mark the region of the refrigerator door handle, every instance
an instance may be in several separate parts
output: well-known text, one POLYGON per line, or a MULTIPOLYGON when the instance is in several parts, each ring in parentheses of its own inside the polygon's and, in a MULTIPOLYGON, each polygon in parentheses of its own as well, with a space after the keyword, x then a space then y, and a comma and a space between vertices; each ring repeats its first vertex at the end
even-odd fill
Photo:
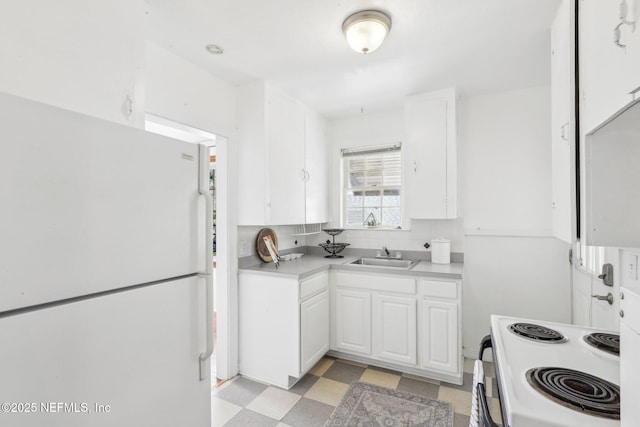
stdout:
POLYGON ((204 352, 200 354, 200 381, 204 380, 208 378, 210 374, 210 358, 214 350, 213 311, 213 253, 211 244, 211 240, 213 225, 213 202, 209 187, 210 155, 208 146, 201 144, 199 146, 199 179, 198 188, 199 194, 205 198, 205 236, 208 236, 204 239, 205 261, 205 265, 203 271, 198 275, 206 280, 205 302, 206 306, 205 318, 206 348, 204 352))
POLYGON ((206 290, 205 294, 206 302, 205 321, 206 347, 205 351, 201 353, 199 357, 200 371, 200 381, 206 380, 209 376, 211 371, 210 359, 214 349, 213 312, 213 278, 212 274, 200 274, 199 277, 205 279, 206 283, 206 290))

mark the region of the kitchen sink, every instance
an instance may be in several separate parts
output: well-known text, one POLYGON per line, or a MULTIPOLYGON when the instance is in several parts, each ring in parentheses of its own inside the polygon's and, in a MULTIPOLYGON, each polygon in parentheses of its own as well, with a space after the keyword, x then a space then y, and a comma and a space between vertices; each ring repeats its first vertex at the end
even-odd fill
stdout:
POLYGON ((349 263, 349 265, 368 266, 383 267, 399 269, 409 269, 415 266, 419 261, 417 260, 401 260, 395 259, 373 258, 360 258, 356 260, 349 263))

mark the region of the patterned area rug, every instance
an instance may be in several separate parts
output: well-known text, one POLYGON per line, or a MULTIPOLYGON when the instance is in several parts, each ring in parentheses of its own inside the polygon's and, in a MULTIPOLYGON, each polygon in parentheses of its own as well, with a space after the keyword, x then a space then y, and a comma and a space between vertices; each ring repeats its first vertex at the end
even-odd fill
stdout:
POLYGON ((409 393, 362 382, 355 381, 350 386, 347 392, 326 423, 325 427, 336 426, 347 427, 410 427, 453 427, 453 409, 450 403, 440 401, 409 393))

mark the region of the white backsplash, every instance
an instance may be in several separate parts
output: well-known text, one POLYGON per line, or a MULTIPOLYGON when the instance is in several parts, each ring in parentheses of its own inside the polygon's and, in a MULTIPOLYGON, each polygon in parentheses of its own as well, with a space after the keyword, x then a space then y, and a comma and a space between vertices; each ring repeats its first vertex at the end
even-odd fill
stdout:
MULTIPOLYGON (((336 237, 336 242, 349 243, 351 248, 380 249, 385 245, 391 250, 399 250, 424 251, 424 243, 436 238, 442 237, 451 240, 451 251, 464 253, 463 219, 455 220, 411 220, 411 230, 346 230, 336 237)), ((324 233, 307 236, 306 243, 312 247, 332 238, 324 233)))
MULTIPOLYGON (((442 237, 451 240, 451 252, 464 253, 463 219, 455 220, 411 220, 411 230, 346 230, 336 237, 336 242, 349 243, 351 248, 374 249, 380 249, 385 245, 391 250, 403 251, 424 251, 423 243, 442 237)), ((323 232, 306 236, 294 236, 294 227, 289 225, 269 226, 277 234, 279 251, 307 245, 316 246, 332 238, 323 232)), ((256 240, 259 232, 264 226, 238 226, 238 257, 256 255, 256 240)), ((331 228, 325 224, 322 228, 331 228)))
MULTIPOLYGON (((256 248, 257 238, 259 231, 266 227, 260 226, 238 226, 238 256, 241 257, 257 255, 256 248)), ((294 227, 289 225, 284 225, 282 226, 269 226, 276 234, 278 241, 278 249, 281 250, 305 246, 305 236, 294 236, 294 227)))

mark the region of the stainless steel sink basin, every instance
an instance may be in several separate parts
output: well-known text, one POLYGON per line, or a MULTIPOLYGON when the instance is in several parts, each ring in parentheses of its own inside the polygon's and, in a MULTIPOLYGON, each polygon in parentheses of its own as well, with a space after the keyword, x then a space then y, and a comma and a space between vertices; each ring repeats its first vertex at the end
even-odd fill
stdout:
POLYGON ((369 266, 382 267, 392 268, 397 269, 409 269, 416 265, 420 261, 390 259, 378 258, 360 258, 356 260, 349 263, 349 265, 369 266))

